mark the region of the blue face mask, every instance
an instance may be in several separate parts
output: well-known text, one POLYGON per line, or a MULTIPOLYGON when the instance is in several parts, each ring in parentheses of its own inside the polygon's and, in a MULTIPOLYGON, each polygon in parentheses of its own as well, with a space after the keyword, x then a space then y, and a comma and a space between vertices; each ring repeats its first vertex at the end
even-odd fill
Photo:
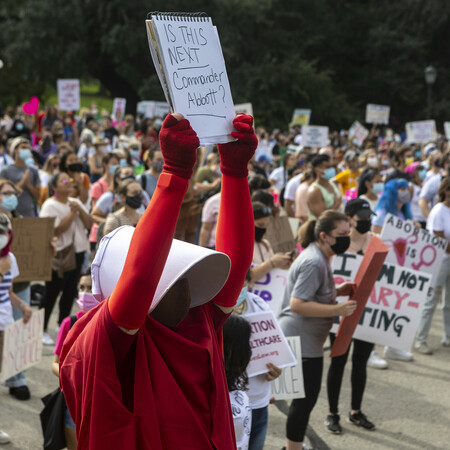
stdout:
POLYGON ((35 166, 35 162, 34 158, 30 156, 30 157, 25 160, 25 163, 29 166, 33 167, 35 166))
POLYGON ((424 168, 423 170, 420 170, 418 174, 420 179, 423 180, 426 178, 427 172, 424 168))
POLYGON ((128 166, 127 160, 123 158, 119 160, 121 161, 119 162, 120 166, 124 167, 128 166))
POLYGON ((138 159, 139 159, 139 150, 131 150, 130 153, 133 158, 138 159))
POLYGON ((373 189, 372 189, 374 194, 378 195, 382 193, 384 189, 384 183, 380 182, 373 184, 373 189))
POLYGON ((29 149, 20 149, 19 152, 19 158, 23 161, 25 162, 28 158, 32 158, 31 150, 29 149))
POLYGON ((326 169, 323 176, 326 180, 329 180, 335 177, 336 175, 336 171, 334 167, 330 167, 326 169))
POLYGON ((246 286, 245 285, 242 289, 240 294, 238 298, 235 306, 237 307, 237 306, 241 305, 246 298, 247 296, 248 291, 248 287, 246 286))
POLYGON ((13 211, 17 208, 18 202, 16 195, 9 195, 11 196, 3 197, 1 204, 0 202, 0 207, 5 211, 9 212, 13 211))
POLYGON ((109 169, 110 174, 114 175, 112 174, 114 174, 116 169, 118 169, 116 168, 120 166, 117 165, 111 165, 109 169))

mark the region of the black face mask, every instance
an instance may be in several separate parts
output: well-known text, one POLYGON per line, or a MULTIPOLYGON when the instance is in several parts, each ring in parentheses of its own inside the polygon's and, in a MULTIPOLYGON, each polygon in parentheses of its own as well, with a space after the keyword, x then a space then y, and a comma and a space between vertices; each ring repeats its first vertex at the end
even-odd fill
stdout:
POLYGON ((266 228, 259 227, 255 226, 255 241, 260 243, 266 231, 266 228))
POLYGON ((138 194, 134 196, 127 196, 125 202, 129 207, 133 209, 137 209, 141 206, 142 202, 142 198, 143 198, 142 194, 138 194))
POLYGON ((163 161, 154 161, 156 162, 152 162, 152 167, 155 172, 160 173, 162 172, 164 163, 163 161))
POLYGON ((82 164, 80 163, 72 163, 67 166, 68 168, 71 172, 82 172, 82 164))
POLYGON ((346 252, 346 251, 350 245, 350 237, 348 236, 337 236, 339 237, 335 237, 336 243, 332 245, 330 245, 330 247, 335 254, 342 254, 346 252))
POLYGON ((360 234, 364 234, 371 230, 371 221, 369 220, 358 220, 355 228, 360 234))

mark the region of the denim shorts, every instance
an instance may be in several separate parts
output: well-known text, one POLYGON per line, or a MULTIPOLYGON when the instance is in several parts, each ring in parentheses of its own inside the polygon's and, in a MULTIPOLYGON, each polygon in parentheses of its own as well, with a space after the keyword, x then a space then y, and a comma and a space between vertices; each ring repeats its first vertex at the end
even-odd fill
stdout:
POLYGON ((76 428, 75 424, 72 419, 69 411, 67 407, 66 406, 65 413, 64 424, 66 428, 74 429, 76 428))

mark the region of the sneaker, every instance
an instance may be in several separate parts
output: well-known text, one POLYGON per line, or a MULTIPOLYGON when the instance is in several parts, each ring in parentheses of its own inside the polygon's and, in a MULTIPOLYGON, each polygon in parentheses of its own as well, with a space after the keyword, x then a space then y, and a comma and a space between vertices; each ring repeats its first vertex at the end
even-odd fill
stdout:
POLYGON ((371 353, 369 358, 367 362, 367 366, 371 368, 378 369, 384 369, 388 368, 388 362, 379 355, 375 349, 371 353))
POLYGON ((361 411, 353 414, 349 413, 349 422, 350 422, 367 430, 373 430, 375 429, 375 425, 367 419, 367 418, 361 411))
POLYGON ((428 344, 424 341, 422 342, 416 342, 414 346, 414 349, 418 352, 425 355, 429 355, 433 354, 433 351, 429 348, 428 344))
POLYGON ((16 399, 21 400, 29 400, 30 398, 30 393, 29 389, 25 384, 24 386, 14 387, 10 387, 9 390, 9 394, 15 397, 16 399))
POLYGON ((328 431, 329 431, 334 434, 340 434, 342 433, 342 429, 339 423, 341 417, 337 414, 328 414, 325 423, 327 426, 328 431))
POLYGON ((46 345, 50 346, 55 344, 54 340, 50 337, 48 333, 44 332, 43 334, 42 341, 44 345, 46 345))
POLYGON ((384 350, 384 357, 390 359, 404 361, 413 361, 414 358, 412 353, 410 352, 406 352, 402 350, 396 349, 392 347, 388 346, 386 346, 384 350))
POLYGON ((10 442, 11 440, 9 435, 1 430, 0 431, 0 444, 6 444, 10 442))

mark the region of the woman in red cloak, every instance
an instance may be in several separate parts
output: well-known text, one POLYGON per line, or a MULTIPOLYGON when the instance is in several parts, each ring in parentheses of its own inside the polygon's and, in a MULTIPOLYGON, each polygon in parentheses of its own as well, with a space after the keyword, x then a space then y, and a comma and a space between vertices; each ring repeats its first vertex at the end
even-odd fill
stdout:
POLYGON ((199 141, 188 121, 178 114, 166 116, 160 135, 160 142, 165 164, 152 200, 134 232, 121 276, 110 297, 75 323, 64 344, 60 360, 60 383, 77 430, 78 449, 182 449, 186 450, 219 449, 229 450, 236 448, 220 339, 221 328, 236 302, 252 259, 254 235, 254 223, 247 179, 247 165, 257 146, 252 116, 238 115, 233 122, 237 132, 232 133, 236 141, 218 146, 221 160, 222 192, 216 239, 216 249, 228 255, 231 261, 230 275, 221 291, 209 303, 190 308, 189 284, 185 278, 175 283, 156 308, 149 314, 156 289, 171 247, 179 211, 195 161, 199 141))

